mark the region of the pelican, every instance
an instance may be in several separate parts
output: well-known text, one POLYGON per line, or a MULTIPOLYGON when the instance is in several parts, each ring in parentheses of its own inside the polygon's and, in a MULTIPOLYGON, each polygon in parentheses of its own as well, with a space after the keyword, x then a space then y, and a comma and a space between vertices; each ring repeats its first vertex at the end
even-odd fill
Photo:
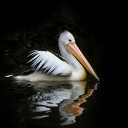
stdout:
POLYGON ((72 34, 68 31, 65 31, 61 33, 58 40, 59 44, 59 49, 62 56, 59 55, 55 53, 51 52, 47 50, 29 50, 25 52, 23 52, 19 54, 15 54, 13 57, 14 60, 21 63, 29 65, 32 69, 24 72, 16 76, 14 76, 12 77, 16 80, 21 80, 40 81, 80 81, 86 79, 87 75, 85 69, 84 71, 84 66, 98 81, 100 80, 91 66, 87 60, 79 49, 75 42, 75 40, 72 34), (20 58, 21 56, 25 58, 21 59, 20 58), (81 63, 81 64, 79 63, 80 61, 81 63))

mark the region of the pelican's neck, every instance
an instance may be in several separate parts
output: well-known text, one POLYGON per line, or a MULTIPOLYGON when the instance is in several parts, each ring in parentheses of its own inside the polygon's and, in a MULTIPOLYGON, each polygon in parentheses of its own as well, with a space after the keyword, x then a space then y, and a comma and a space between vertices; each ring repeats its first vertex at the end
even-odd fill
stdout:
POLYGON ((59 42, 59 47, 61 55, 64 57, 69 64, 72 70, 72 74, 69 78, 69 80, 84 80, 86 77, 86 73, 83 67, 79 62, 71 53, 67 51, 65 47, 63 46, 61 42, 59 42))
POLYGON ((62 44, 63 43, 59 42, 59 47, 61 55, 65 58, 68 63, 74 68, 77 68, 82 66, 74 56, 69 52, 68 52, 62 44))

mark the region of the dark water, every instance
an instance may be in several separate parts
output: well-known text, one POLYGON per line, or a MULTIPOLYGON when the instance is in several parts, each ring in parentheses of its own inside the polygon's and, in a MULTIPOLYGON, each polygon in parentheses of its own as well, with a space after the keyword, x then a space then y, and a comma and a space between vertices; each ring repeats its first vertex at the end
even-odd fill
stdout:
POLYGON ((83 127, 87 126, 87 127, 91 128, 95 127, 94 120, 95 114, 95 107, 97 103, 97 99, 98 97, 97 92, 96 92, 99 87, 98 83, 84 81, 76 82, 39 82, 19 81, 15 81, 4 79, 0 81, 1 88, 0 95, 0 100, 1 104, 0 109, 1 116, 2 118, 0 126, 3 127, 24 127, 22 128, 36 127, 36 128, 40 127, 44 128, 45 127, 78 127, 78 126, 83 127))

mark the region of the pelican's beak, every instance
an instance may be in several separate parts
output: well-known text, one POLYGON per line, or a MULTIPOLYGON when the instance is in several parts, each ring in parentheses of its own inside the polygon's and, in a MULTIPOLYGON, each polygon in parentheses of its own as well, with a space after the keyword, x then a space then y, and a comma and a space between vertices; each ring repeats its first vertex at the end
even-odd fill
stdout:
POLYGON ((87 60, 79 49, 77 45, 75 44, 77 43, 72 43, 68 44, 64 47, 77 58, 88 71, 99 81, 100 81, 100 80, 91 66, 87 60))

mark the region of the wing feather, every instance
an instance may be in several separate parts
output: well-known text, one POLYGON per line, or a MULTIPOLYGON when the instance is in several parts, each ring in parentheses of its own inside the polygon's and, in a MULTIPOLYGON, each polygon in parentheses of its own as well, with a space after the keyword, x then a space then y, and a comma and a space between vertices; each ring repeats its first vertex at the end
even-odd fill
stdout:
POLYGON ((35 50, 31 51, 29 55, 27 56, 29 57, 33 57, 26 63, 30 65, 30 67, 34 68, 36 70, 41 70, 45 73, 53 75, 70 75, 72 72, 70 65, 66 62, 60 59, 54 54, 48 51, 40 51, 35 50))
POLYGON ((12 59, 17 62, 20 63, 28 65, 33 69, 36 70, 41 70, 43 74, 44 73, 54 75, 65 75, 63 76, 71 75, 72 71, 71 67, 70 66, 63 57, 53 52, 50 52, 45 50, 41 51, 43 50, 40 50, 29 49, 23 52, 20 52, 11 56, 12 59))

